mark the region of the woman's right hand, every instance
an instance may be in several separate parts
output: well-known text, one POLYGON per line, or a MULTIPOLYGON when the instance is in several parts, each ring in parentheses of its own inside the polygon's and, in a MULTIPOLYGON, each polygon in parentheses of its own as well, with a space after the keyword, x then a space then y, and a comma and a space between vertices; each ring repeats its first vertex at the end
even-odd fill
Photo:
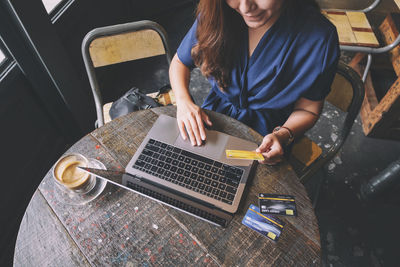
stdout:
POLYGON ((205 139, 206 141, 206 135, 205 131, 204 122, 211 127, 212 123, 208 116, 200 107, 195 104, 190 100, 177 100, 177 121, 181 136, 185 141, 188 136, 193 146, 197 145, 200 146, 205 139))

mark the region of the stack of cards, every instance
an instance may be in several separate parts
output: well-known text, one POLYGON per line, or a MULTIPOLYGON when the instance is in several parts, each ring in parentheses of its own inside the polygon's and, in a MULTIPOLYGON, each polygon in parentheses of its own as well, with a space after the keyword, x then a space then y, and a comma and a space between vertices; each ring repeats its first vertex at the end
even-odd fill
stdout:
POLYGON ((263 193, 258 195, 259 203, 259 209, 256 205, 251 204, 245 216, 242 221, 243 224, 252 229, 260 233, 273 241, 277 241, 283 229, 284 223, 280 220, 268 214, 292 216, 297 216, 297 211, 294 197, 289 195, 265 194, 263 193))

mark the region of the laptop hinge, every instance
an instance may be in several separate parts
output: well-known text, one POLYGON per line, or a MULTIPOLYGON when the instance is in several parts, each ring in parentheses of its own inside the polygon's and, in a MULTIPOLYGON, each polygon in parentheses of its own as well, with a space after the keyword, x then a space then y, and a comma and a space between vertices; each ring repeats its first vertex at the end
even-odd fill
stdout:
POLYGON ((200 200, 193 200, 174 190, 160 187, 160 185, 154 185, 139 177, 128 174, 124 174, 123 179, 123 185, 137 193, 162 203, 175 209, 179 210, 188 214, 204 220, 218 226, 226 227, 233 217, 233 214, 228 213, 215 207, 210 207, 210 203, 204 203, 200 200))

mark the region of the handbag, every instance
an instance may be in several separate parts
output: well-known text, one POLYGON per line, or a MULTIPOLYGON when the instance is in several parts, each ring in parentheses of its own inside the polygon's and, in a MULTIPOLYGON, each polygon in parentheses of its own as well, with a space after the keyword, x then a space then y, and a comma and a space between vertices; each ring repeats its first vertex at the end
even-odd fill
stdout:
POLYGON ((153 98, 141 93, 139 89, 134 87, 129 90, 121 97, 117 100, 113 102, 109 112, 111 119, 114 119, 135 111, 141 110, 148 109, 161 106, 158 102, 156 102, 153 98))

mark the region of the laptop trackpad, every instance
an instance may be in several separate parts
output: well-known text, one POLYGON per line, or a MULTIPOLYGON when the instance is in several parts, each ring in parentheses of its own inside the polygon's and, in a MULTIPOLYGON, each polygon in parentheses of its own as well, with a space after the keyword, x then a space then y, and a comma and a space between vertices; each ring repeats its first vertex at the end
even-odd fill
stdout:
POLYGON ((184 140, 179 133, 174 145, 189 151, 195 153, 209 157, 214 159, 219 160, 221 156, 225 151, 225 147, 229 137, 228 135, 218 132, 210 130, 206 132, 207 138, 205 144, 201 146, 192 146, 189 140, 190 139, 184 140))

